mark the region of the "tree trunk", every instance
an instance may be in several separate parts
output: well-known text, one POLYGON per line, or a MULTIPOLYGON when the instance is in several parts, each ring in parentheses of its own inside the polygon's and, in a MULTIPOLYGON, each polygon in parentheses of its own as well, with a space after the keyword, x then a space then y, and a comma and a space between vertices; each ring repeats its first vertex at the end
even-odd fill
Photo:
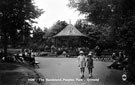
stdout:
POLYGON ((129 78, 131 82, 135 83, 134 78, 135 80, 135 59, 134 54, 135 56, 135 50, 134 52, 135 48, 134 50, 130 50, 128 54, 129 56, 128 62, 129 64, 128 70, 129 72, 129 78))
POLYGON ((134 83, 135 83, 134 78, 135 80, 135 55, 134 57, 135 53, 135 48, 133 48, 133 41, 132 43, 131 41, 127 43, 127 47, 126 51, 128 56, 128 66, 129 76, 129 80, 134 83))

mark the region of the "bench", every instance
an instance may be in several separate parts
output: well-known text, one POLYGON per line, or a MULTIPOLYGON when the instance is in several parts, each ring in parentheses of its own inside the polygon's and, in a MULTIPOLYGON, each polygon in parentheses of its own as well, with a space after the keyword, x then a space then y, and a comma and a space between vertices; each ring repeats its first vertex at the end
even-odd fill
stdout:
POLYGON ((39 63, 40 62, 36 61, 33 63, 31 64, 35 67, 38 67, 39 69, 39 64, 38 66, 39 63))

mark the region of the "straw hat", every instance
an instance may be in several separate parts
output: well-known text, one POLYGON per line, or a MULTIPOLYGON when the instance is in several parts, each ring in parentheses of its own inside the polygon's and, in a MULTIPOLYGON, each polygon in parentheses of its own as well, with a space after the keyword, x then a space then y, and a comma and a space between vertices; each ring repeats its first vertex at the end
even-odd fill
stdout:
POLYGON ((78 53, 82 54, 85 52, 81 51, 78 53))
POLYGON ((92 54, 92 52, 88 52, 90 53, 87 55, 91 56, 92 54))

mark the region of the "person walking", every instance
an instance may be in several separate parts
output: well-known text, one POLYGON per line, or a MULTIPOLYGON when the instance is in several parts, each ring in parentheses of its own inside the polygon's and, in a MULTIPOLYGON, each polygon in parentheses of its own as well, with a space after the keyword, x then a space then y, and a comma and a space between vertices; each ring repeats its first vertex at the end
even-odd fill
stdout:
POLYGON ((82 79, 84 76, 85 68, 86 64, 86 60, 85 62, 86 58, 83 51, 80 51, 79 54, 81 54, 77 57, 78 59, 78 66, 80 67, 80 71, 81 73, 80 74, 82 79))
POLYGON ((92 52, 89 52, 88 56, 86 60, 86 65, 88 69, 89 74, 89 78, 93 77, 92 76, 92 72, 94 67, 93 64, 93 58, 92 60, 93 55, 92 52))

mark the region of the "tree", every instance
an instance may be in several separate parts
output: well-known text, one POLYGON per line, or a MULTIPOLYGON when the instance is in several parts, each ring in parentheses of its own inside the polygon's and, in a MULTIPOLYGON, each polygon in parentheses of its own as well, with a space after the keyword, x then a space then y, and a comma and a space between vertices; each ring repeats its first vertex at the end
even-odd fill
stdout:
MULTIPOLYGON (((135 3, 131 0, 129 1, 121 0, 68 0, 70 1, 69 4, 70 7, 75 8, 82 14, 85 14, 87 20, 95 25, 101 26, 99 27, 104 26, 108 26, 112 28, 108 30, 110 30, 111 31, 109 35, 109 37, 111 40, 111 42, 116 42, 118 43, 119 38, 120 40, 123 39, 119 36, 122 34, 120 32, 125 29, 125 27, 127 27, 127 23, 133 21, 129 18, 132 18, 133 20, 134 9, 133 5, 135 3), (118 35, 119 33, 120 35, 118 35)), ((126 29, 130 30, 129 29, 129 28, 126 28, 126 29)), ((125 41, 126 43, 126 40, 125 41)))
POLYGON ((104 26, 107 25, 111 27, 109 36, 108 36, 111 40, 111 42, 116 42, 116 44, 122 46, 123 50, 125 50, 127 55, 129 59, 129 72, 133 74, 131 79, 132 81, 135 77, 135 72, 133 72, 135 69, 131 66, 135 65, 134 60, 135 62, 135 56, 134 58, 135 52, 135 24, 135 10, 135 1, 133 0, 68 0, 70 1, 69 4, 70 7, 75 8, 79 11, 80 11, 81 14, 85 14, 88 21, 92 22, 93 24, 98 25, 104 26))
POLYGON ((80 20, 82 19, 78 20, 77 19, 75 26, 78 30, 84 34, 87 34, 85 35, 89 36, 90 47, 95 47, 97 45, 101 46, 103 48, 107 48, 112 47, 107 45, 110 44, 108 45, 114 44, 109 42, 110 40, 108 37, 110 33, 110 28, 107 24, 106 26, 104 25, 105 26, 98 25, 94 25, 85 20, 80 20))
MULTIPOLYGON (((111 2, 110 4, 111 0, 68 0, 70 1, 69 3, 69 7, 76 8, 81 14, 85 14, 87 18, 87 20, 93 23, 94 24, 102 24, 102 25, 106 24, 111 17, 111 16, 114 11, 113 12, 113 7, 110 7, 112 3, 111 2)), ((118 2, 117 0, 116 2, 118 2)))
POLYGON ((34 42, 40 42, 42 40, 44 33, 44 32, 39 26, 37 29, 36 27, 33 31, 33 38, 34 42))
MULTIPOLYGON (((91 22, 92 24, 96 25, 100 26, 99 25, 104 26, 108 25, 112 27, 110 28, 115 28, 110 30, 115 31, 110 35, 116 35, 114 34, 116 30, 117 24, 120 21, 115 19, 119 19, 121 17, 117 14, 120 13, 121 13, 120 8, 120 6, 119 5, 122 0, 68 0, 70 1, 69 4, 70 7, 75 8, 82 14, 85 14, 86 16, 87 21, 91 22)), ((112 43, 114 38, 115 40, 115 37, 114 36, 110 36, 112 37, 112 43)))
POLYGON ((53 43, 54 45, 54 39, 52 37, 58 33, 62 30, 68 25, 66 21, 62 21, 58 20, 48 31, 47 30, 44 36, 45 41, 46 39, 46 44, 48 44, 49 48, 53 43))
POLYGON ((30 48, 32 48, 34 50, 40 50, 37 48, 41 47, 44 48, 45 47, 44 43, 45 43, 43 39, 43 37, 45 33, 40 27, 36 28, 37 27, 34 27, 33 32, 33 36, 31 40, 31 43, 29 44, 30 48))
MULTIPOLYGON (((19 30, 20 30, 21 33, 25 36, 29 34, 29 32, 32 28, 32 23, 34 23, 34 19, 39 17, 43 12, 41 9, 37 9, 39 8, 35 6, 33 0, 0 0, 1 4, 0 2, 0 23, 1 23, 0 27, 2 34, 3 32, 4 42, 4 48, 5 56, 8 56, 6 55, 7 53, 7 47, 8 41, 7 43, 8 37, 9 35, 14 33, 16 34, 18 29, 19 30)), ((13 36, 15 36, 14 34, 13 36)))
POLYGON ((68 25, 66 21, 62 21, 58 20, 51 28, 51 30, 52 36, 56 35, 58 33, 62 30, 68 25))

